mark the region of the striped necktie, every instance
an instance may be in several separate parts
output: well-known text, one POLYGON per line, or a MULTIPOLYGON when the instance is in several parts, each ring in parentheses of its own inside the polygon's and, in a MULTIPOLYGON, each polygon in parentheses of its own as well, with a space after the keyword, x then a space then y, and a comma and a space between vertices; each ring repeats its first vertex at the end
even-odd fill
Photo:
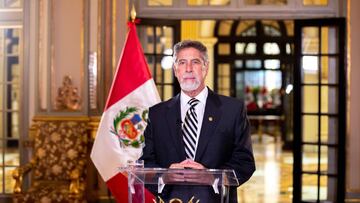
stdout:
POLYGON ((195 111, 195 107, 200 101, 195 98, 191 98, 188 103, 191 107, 188 110, 185 117, 184 123, 182 129, 183 141, 184 141, 186 156, 190 159, 195 159, 195 153, 197 141, 197 140, 198 119, 195 111))

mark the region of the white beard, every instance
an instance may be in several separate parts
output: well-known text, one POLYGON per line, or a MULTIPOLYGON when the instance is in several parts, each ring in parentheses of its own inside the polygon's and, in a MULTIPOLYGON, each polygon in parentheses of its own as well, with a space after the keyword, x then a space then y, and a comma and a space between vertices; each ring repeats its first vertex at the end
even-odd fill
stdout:
POLYGON ((187 91, 193 91, 199 88, 200 84, 200 82, 196 77, 196 80, 195 81, 191 83, 185 82, 180 82, 180 86, 182 90, 187 91))
MULTIPOLYGON (((192 91, 196 90, 200 87, 201 83, 198 77, 195 77, 195 80, 192 82, 185 82, 185 78, 187 77, 191 77, 194 75, 190 73, 185 73, 182 78, 178 78, 179 83, 182 90, 187 91, 192 91)), ((206 71, 203 71, 203 76, 205 79, 206 73, 206 71)))

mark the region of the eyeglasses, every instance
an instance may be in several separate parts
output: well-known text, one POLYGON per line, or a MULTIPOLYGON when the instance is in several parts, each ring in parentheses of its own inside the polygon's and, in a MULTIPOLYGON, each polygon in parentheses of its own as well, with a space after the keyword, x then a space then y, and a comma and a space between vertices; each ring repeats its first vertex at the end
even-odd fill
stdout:
POLYGON ((175 62, 175 63, 177 67, 184 68, 188 66, 190 63, 191 67, 199 67, 203 65, 201 60, 199 59, 193 59, 189 60, 183 59, 181 59, 175 62))

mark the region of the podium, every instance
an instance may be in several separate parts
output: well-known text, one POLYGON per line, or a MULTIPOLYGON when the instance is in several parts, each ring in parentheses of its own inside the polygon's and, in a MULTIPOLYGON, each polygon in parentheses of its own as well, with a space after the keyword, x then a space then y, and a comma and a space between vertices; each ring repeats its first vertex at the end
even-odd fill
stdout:
POLYGON ((239 184, 234 171, 226 169, 225 170, 213 169, 176 169, 154 168, 127 168, 128 178, 128 190, 129 198, 128 196, 129 203, 145 203, 145 188, 149 190, 154 194, 156 198, 153 202, 160 203, 208 203, 210 202, 229 203, 229 192, 231 186, 239 186, 239 184))

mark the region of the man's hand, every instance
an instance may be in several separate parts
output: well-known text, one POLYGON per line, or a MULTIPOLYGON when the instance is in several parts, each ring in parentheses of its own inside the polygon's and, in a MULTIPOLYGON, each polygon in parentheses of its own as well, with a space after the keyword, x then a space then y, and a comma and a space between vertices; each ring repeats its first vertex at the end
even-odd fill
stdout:
MULTIPOLYGON (((192 172, 188 171, 190 172, 180 173, 174 173, 168 174, 165 176, 165 180, 171 182, 191 182, 204 183, 208 183, 209 181, 209 177, 207 177, 208 175, 196 172, 192 172)), ((179 163, 175 163, 171 164, 169 168, 174 169, 206 169, 203 165, 190 159, 187 159, 179 163)))
POLYGON ((179 163, 177 163, 171 164, 169 168, 178 169, 206 169, 203 165, 190 159, 187 159, 179 163))

